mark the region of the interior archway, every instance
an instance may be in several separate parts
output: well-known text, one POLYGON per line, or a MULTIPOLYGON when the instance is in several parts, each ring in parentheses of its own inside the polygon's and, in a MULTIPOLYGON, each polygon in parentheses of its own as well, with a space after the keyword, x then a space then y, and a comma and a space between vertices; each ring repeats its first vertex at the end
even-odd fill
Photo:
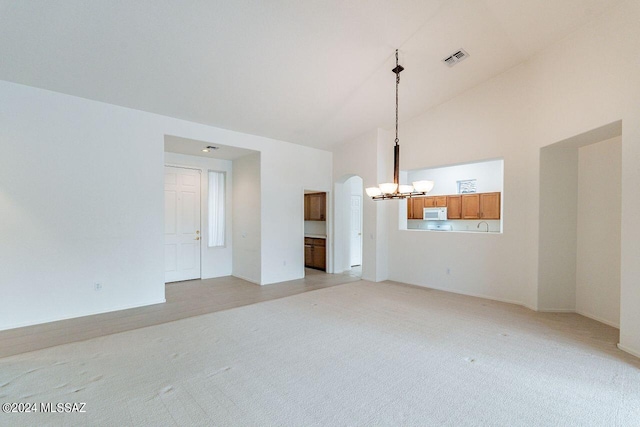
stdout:
POLYGON ((363 251, 363 180, 359 175, 350 174, 342 177, 335 183, 335 204, 334 217, 335 221, 334 232, 334 272, 351 274, 362 277, 363 251))

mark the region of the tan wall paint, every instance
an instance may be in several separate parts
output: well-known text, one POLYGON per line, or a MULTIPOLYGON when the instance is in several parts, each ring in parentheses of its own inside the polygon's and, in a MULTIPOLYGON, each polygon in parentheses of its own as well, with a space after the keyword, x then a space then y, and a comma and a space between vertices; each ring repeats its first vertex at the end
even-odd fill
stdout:
POLYGON ((619 327, 620 307, 620 261, 621 239, 621 137, 579 148, 577 230, 576 308, 580 313, 613 326, 619 327))

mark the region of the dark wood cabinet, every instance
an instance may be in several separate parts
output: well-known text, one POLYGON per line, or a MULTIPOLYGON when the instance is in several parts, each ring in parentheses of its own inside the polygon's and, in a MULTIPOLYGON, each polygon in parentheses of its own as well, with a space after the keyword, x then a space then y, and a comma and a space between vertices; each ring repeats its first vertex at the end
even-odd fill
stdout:
POLYGON ((305 237, 305 266, 311 268, 320 269, 318 270, 326 271, 326 239, 318 238, 313 238, 305 237))
POLYGON ((304 194, 304 219, 308 221, 326 221, 326 193, 314 193, 310 194, 304 194))

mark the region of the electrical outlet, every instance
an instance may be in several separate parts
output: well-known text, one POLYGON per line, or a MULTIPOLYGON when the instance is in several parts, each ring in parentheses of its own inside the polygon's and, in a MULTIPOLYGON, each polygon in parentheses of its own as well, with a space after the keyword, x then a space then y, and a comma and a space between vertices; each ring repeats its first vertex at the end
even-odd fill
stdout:
POLYGON ((98 291, 102 290, 102 284, 100 283, 95 283, 94 286, 95 291, 98 291))

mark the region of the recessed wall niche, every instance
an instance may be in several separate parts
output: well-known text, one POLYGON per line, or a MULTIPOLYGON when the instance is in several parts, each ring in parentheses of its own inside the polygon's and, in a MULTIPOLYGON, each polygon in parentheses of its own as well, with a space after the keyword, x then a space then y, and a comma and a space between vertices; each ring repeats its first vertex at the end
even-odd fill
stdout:
POLYGON ((622 121, 617 121, 541 148, 540 154, 539 247, 538 264, 538 307, 540 311, 563 312, 576 312, 617 328, 620 321, 621 247, 622 159, 622 121))

